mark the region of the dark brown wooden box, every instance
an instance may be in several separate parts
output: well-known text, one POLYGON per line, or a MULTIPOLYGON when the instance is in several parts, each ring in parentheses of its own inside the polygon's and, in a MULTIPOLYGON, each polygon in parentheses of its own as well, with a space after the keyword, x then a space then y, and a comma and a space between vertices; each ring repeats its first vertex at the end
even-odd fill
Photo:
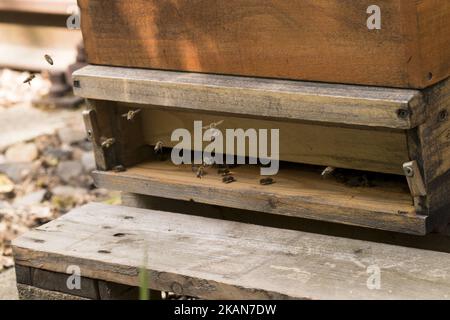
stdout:
POLYGON ((127 192, 289 216, 355 225, 385 230, 416 234, 425 234, 446 226, 450 199, 450 132, 449 119, 450 81, 445 81, 423 91, 288 81, 107 67, 90 66, 74 73, 75 93, 89 99, 90 109, 84 114, 88 130, 94 142, 99 171, 93 173, 98 186, 127 192), (203 179, 198 179, 190 166, 175 166, 170 160, 162 161, 153 157, 153 146, 159 141, 164 141, 166 147, 172 147, 170 135, 175 128, 191 128, 193 120, 215 121, 224 120, 223 128, 280 128, 280 159, 292 164, 282 167, 272 186, 260 186, 259 167, 243 166, 234 169, 238 181, 230 185, 224 184, 213 168, 203 179), (320 173, 327 166, 381 173, 370 185, 351 186, 334 179, 322 179, 320 173), (128 110, 141 110, 133 121, 127 121, 123 116, 128 110), (119 165, 125 166, 126 172, 116 172, 112 169, 119 165), (105 149, 105 141, 112 138, 114 143, 105 149))
POLYGON ((380 0, 375 2, 370 0, 292 0, 288 1, 270 0, 221 0, 212 2, 208 0, 193 1, 187 0, 78 0, 82 15, 82 26, 89 62, 93 64, 184 71, 280 78, 339 83, 360 84, 408 88, 425 88, 450 76, 450 2, 446 0, 380 0), (369 30, 366 23, 369 16, 366 9, 375 3, 381 10, 381 30, 369 30))

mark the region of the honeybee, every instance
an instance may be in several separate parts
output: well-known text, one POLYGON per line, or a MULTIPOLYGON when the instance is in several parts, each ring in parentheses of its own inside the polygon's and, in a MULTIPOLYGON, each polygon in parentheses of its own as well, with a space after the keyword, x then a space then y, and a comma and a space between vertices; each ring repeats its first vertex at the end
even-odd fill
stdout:
POLYGON ((141 109, 136 109, 138 110, 131 110, 121 116, 127 119, 127 121, 133 121, 137 114, 141 112, 141 109))
POLYGON ((328 167, 326 168, 325 168, 321 174, 322 178, 324 178, 324 179, 329 177, 330 176, 335 172, 336 168, 332 167, 328 167))
POLYGON ((275 183, 275 181, 271 178, 264 178, 260 180, 260 184, 263 185, 270 185, 275 183))
POLYGON ((223 177, 222 182, 226 184, 229 184, 237 181, 236 180, 234 177, 235 176, 230 175, 227 175, 223 177))
POLYGON ((165 144, 161 141, 158 141, 155 145, 154 150, 155 154, 162 153, 164 145, 165 144))
POLYGON ((202 165, 198 167, 196 174, 197 178, 201 178, 199 179, 203 178, 204 174, 205 176, 205 167, 202 165))
POLYGON ((23 82, 24 84, 28 83, 31 87, 31 82, 34 78, 35 80, 36 75, 34 74, 30 74, 23 82))
POLYGON ((224 120, 220 120, 222 121, 212 123, 207 126, 203 127, 203 129, 208 130, 212 130, 211 138, 211 142, 214 142, 216 138, 220 135, 220 131, 216 128, 219 126, 224 122, 224 120))
POLYGON ((125 172, 126 170, 126 168, 122 165, 117 165, 119 166, 115 166, 113 169, 114 172, 116 173, 125 172))
POLYGON ((54 64, 54 62, 51 56, 47 54, 44 56, 44 57, 47 62, 51 65, 53 66, 54 64))
POLYGON ((222 120, 218 122, 214 122, 210 124, 207 126, 203 127, 203 129, 212 129, 216 128, 221 125, 224 121, 225 120, 222 120))
POLYGON ((101 144, 102 148, 109 149, 114 143, 115 145, 116 140, 113 138, 107 138, 109 139, 105 139, 101 144))

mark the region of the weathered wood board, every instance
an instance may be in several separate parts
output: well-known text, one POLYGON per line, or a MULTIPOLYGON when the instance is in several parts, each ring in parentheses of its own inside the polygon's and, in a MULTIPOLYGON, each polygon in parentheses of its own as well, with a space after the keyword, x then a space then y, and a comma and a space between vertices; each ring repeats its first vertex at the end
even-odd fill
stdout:
POLYGON ((82 29, 89 61, 93 64, 253 76, 340 83, 361 84, 410 88, 424 88, 450 76, 450 2, 446 0, 380 0, 375 3, 381 9, 381 30, 371 30, 367 26, 368 10, 375 2, 368 0, 295 0, 287 1, 265 0, 220 0, 212 3, 208 0, 193 1, 185 0, 145 0, 123 1, 97 0, 78 0, 82 15, 82 29))
POLYGON ((79 265, 83 277, 134 286, 139 286, 139 272, 146 250, 148 255, 149 286, 153 289, 207 299, 450 299, 450 258, 449 254, 370 242, 240 223, 165 212, 110 206, 98 204, 91 204, 75 210, 59 219, 28 233, 13 242, 17 265, 66 274, 68 266, 79 265), (380 276, 380 286, 376 288, 367 285, 377 283, 369 281, 378 271, 380 276))
POLYGON ((88 66, 75 72, 72 78, 80 84, 74 88, 74 93, 84 98, 161 106, 168 108, 177 108, 195 111, 206 111, 228 113, 246 116, 308 121, 396 129, 410 129, 416 127, 425 121, 424 114, 425 102, 420 91, 345 85, 340 85, 293 81, 174 72, 98 66, 88 66))
POLYGON ((255 166, 244 166, 232 169, 236 182, 229 185, 223 183, 221 176, 217 174, 217 170, 211 168, 206 170, 206 175, 201 179, 197 178, 190 165, 175 166, 170 162, 151 161, 140 164, 121 173, 94 171, 93 176, 97 186, 121 191, 209 204, 233 208, 263 212, 280 215, 340 223, 406 233, 423 235, 430 231, 427 222, 427 217, 416 212, 405 182, 393 181, 375 181, 375 187, 351 187, 332 179, 322 179, 319 171, 297 168, 282 168, 274 179, 276 183, 269 186, 262 186, 258 183, 261 178, 259 168, 255 166))

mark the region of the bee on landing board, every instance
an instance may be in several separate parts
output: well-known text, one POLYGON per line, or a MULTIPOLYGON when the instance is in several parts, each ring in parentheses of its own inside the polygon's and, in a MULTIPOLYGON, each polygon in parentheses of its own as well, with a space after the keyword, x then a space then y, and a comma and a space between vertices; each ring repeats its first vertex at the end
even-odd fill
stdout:
POLYGON ((24 84, 28 84, 27 83, 31 86, 31 82, 34 78, 35 80, 36 75, 34 74, 32 74, 28 76, 23 82, 24 84))
POLYGON ((197 178, 201 178, 199 179, 203 178, 204 174, 205 176, 205 167, 202 165, 198 167, 196 174, 197 178))
POLYGON ((44 57, 47 62, 51 65, 53 66, 54 64, 54 62, 51 56, 47 54, 44 56, 44 57))
POLYGON ((328 167, 324 169, 324 170, 321 174, 322 178, 326 179, 327 178, 331 176, 336 170, 336 168, 332 167, 328 167))
POLYGON ((113 170, 115 173, 119 173, 127 171, 126 170, 126 168, 122 165, 118 165, 114 167, 113 170))
POLYGON ((154 153, 157 154, 162 153, 164 145, 165 144, 161 141, 158 141, 155 145, 154 149, 154 153))
POLYGON ((127 119, 127 121, 133 121, 137 114, 141 112, 141 109, 136 109, 138 110, 131 110, 121 116, 127 119))
POLYGON ((235 176, 230 175, 227 175, 223 177, 222 182, 226 184, 229 184, 237 181, 236 180, 234 177, 235 176))
POLYGON ((271 178, 264 178, 260 180, 260 184, 263 185, 271 185, 275 183, 275 181, 271 178))

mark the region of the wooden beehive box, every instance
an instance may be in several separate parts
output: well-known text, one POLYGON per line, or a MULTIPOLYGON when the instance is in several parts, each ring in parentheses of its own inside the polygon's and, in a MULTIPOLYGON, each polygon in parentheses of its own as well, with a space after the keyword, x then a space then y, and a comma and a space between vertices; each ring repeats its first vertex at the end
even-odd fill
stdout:
POLYGON ((226 76, 95 66, 89 66, 75 73, 75 93, 90 100, 90 108, 85 114, 87 127, 95 145, 98 169, 94 176, 98 186, 134 193, 256 211, 367 227, 414 234, 425 234, 446 226, 449 202, 450 130, 448 115, 450 104, 450 81, 445 81, 425 90, 393 89, 226 76), (280 128, 280 159, 286 163, 275 178, 276 184, 261 187, 258 167, 246 165, 234 168, 237 182, 229 185, 224 184, 213 168, 203 179, 198 179, 190 166, 175 166, 170 160, 162 161, 153 157, 153 146, 159 141, 164 141, 166 147, 172 147, 170 133, 177 128, 192 129, 194 119, 206 122, 223 121, 223 128, 280 128), (356 186, 337 179, 322 179, 320 174, 325 166, 366 171, 361 175, 373 176, 373 182, 356 186), (122 115, 137 108, 141 110, 133 121, 128 121, 122 115), (115 173, 112 169, 119 165, 124 165, 127 171, 115 173), (110 148, 104 148, 104 142, 112 137, 114 142, 110 148))
POLYGON ((450 76, 450 2, 446 0, 376 0, 381 12, 381 30, 370 30, 367 25, 368 9, 375 2, 370 0, 355 0, 349 1, 335 0, 321 1, 299 0, 284 1, 272 0, 221 0, 212 2, 208 0, 193 1, 187 0, 148 0, 118 1, 102 0, 78 0, 82 15, 82 26, 88 58, 91 64, 265 77, 339 83, 360 84, 408 88, 425 88, 450 76))

